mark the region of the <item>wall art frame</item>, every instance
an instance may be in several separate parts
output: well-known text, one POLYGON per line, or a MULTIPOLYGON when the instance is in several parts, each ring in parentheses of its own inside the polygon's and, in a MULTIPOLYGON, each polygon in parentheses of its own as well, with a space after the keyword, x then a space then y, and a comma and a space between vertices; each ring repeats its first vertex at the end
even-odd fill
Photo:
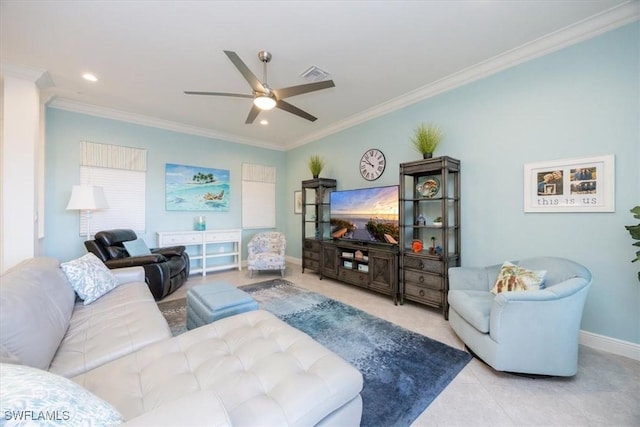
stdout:
POLYGON ((167 163, 165 167, 165 207, 167 211, 195 211, 228 212, 230 201, 230 170, 167 163))
POLYGON ((615 212, 615 159, 614 154, 600 156, 558 160, 524 164, 524 212, 615 212))
POLYGON ((302 214, 302 191, 298 190, 294 192, 294 214, 302 214))

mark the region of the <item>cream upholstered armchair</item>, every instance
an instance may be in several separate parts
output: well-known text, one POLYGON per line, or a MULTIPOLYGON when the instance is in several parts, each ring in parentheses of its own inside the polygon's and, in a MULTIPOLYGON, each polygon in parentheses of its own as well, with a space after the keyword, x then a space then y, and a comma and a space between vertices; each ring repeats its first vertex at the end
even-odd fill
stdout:
POLYGON ((572 376, 577 373, 579 332, 583 309, 591 281, 591 272, 582 265, 567 259, 555 257, 538 257, 514 261, 512 266, 498 265, 477 268, 467 267, 449 268, 449 323, 453 330, 471 351, 495 370, 517 373, 558 376, 572 376), (538 281, 531 281, 532 272, 543 280, 541 289, 538 281), (523 282, 526 289, 512 289, 512 284, 523 282))
POLYGON ((262 232, 253 236, 248 244, 248 255, 247 259, 248 269, 252 278, 254 271, 265 270, 280 270, 282 278, 284 277, 286 265, 285 264, 286 239, 283 233, 277 232, 262 232))

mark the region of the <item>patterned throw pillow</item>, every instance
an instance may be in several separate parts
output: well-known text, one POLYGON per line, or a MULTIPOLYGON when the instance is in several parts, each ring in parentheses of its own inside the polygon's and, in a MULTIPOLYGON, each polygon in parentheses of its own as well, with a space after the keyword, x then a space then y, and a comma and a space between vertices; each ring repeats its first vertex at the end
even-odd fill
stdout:
POLYGON ((90 304, 119 285, 118 281, 105 265, 93 253, 89 253, 79 258, 68 262, 61 263, 61 267, 79 297, 84 300, 84 305, 90 304))
POLYGON ((22 365, 7 364, 1 363, 0 368, 0 413, 8 425, 53 425, 76 426, 113 426, 122 424, 124 420, 121 414, 111 405, 69 379, 38 369, 22 365))
POLYGON ((545 270, 537 271, 528 270, 506 261, 503 264, 495 284, 491 291, 492 293, 497 294, 503 292, 533 290, 537 290, 542 288, 546 272, 545 270))

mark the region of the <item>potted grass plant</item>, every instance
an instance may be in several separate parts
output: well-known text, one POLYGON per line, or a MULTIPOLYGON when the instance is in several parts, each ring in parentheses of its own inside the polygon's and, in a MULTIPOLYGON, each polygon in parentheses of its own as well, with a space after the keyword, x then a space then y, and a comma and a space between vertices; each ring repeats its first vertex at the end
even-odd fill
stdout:
MULTIPOLYGON (((640 248, 640 222, 639 224, 624 226, 629 232, 632 238, 637 241, 632 245, 640 248)), ((640 219, 640 206, 636 206, 629 211, 634 214, 634 219, 640 219)), ((636 257, 630 261, 635 262, 640 260, 640 251, 636 251, 636 257)), ((638 279, 640 282, 640 272, 638 272, 638 279)))
POLYGON ((318 178, 325 165, 325 161, 324 158, 318 155, 313 155, 309 158, 308 163, 308 165, 309 169, 312 174, 313 178, 318 178))
POLYGON ((422 123, 414 130, 414 135, 411 140, 415 149, 422 154, 424 159, 431 158, 435 150, 444 137, 444 134, 440 128, 434 125, 430 124, 429 125, 422 123))

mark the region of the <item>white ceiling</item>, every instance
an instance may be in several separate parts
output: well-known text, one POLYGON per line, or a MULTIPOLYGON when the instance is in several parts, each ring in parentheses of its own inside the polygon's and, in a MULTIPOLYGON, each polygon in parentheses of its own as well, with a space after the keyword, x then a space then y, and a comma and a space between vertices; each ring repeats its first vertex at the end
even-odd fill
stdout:
POLYGON ((638 2, 621 0, 453 1, 41 1, 0 1, 0 59, 4 67, 28 67, 47 71, 54 85, 46 90, 53 106, 277 149, 291 148, 421 99, 638 18, 638 2), (313 123, 278 109, 261 113, 253 125, 243 124, 251 106, 251 99, 184 95, 183 90, 252 93, 248 84, 222 51, 235 51, 260 80, 263 66, 256 56, 259 50, 269 50, 274 57, 269 65, 268 83, 273 89, 307 83, 299 74, 313 64, 329 72, 337 87, 286 99, 319 118, 313 123), (98 76, 99 82, 91 84, 80 77, 87 70, 98 76), (258 123, 263 117, 271 122, 267 127, 258 123))

